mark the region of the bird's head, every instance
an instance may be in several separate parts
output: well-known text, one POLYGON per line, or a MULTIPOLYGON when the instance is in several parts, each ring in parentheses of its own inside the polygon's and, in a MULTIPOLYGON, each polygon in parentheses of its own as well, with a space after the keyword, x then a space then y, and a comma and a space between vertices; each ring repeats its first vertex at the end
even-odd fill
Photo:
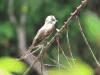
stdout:
POLYGON ((49 23, 54 25, 54 23, 55 25, 57 21, 58 22, 54 16, 52 15, 51 15, 47 17, 45 21, 45 23, 49 23))

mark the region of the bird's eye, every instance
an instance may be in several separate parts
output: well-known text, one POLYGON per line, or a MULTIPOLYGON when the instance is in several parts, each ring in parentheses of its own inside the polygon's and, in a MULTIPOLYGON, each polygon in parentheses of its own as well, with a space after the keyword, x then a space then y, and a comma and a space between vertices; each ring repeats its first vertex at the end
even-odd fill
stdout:
POLYGON ((54 21, 56 20, 52 19, 50 20, 54 21))

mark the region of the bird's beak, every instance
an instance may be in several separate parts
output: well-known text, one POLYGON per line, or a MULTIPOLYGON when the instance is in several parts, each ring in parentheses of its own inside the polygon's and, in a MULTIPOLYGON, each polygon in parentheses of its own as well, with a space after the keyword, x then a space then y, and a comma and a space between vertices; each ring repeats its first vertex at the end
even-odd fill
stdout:
POLYGON ((54 21, 58 22, 60 21, 56 20, 54 21))

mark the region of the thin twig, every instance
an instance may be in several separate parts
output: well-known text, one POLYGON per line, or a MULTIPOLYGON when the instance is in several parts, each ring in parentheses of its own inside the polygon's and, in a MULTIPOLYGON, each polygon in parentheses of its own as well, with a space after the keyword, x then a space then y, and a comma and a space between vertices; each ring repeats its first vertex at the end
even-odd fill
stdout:
POLYGON ((34 54, 36 52, 40 49, 42 48, 40 46, 39 48, 29 54, 34 54))
POLYGON ((19 60, 20 60, 24 59, 38 51, 41 47, 39 47, 39 48, 29 54, 27 54, 19 58, 19 60))
POLYGON ((56 63, 62 67, 70 71, 69 69, 64 66, 65 65, 60 64, 54 60, 50 58, 50 57, 45 54, 50 60, 56 63))
MULTIPOLYGON (((68 60, 68 59, 64 53, 64 51, 63 51, 61 46, 59 42, 59 37, 57 37, 58 48, 59 46, 64 56, 68 62, 71 67, 72 67, 69 61, 68 60)), ((58 61, 58 63, 59 63, 59 62, 58 61)))
POLYGON ((26 75, 27 73, 37 61, 41 56, 41 55, 43 52, 41 49, 40 53, 35 60, 34 62, 33 60, 33 62, 27 70, 25 71, 23 75, 26 75))
POLYGON ((43 71, 42 67, 43 63, 43 55, 42 53, 41 60, 41 74, 43 75, 43 71))
MULTIPOLYGON (((58 37, 57 35, 56 40, 58 44, 58 64, 59 62, 59 35, 58 37)), ((60 66, 59 64, 59 68, 60 70, 60 66)))
POLYGON ((13 1, 15 0, 8 0, 8 13, 10 20, 16 28, 18 26, 18 22, 13 12, 13 8, 14 2, 13 1))
POLYGON ((66 31, 67 43, 70 54, 74 64, 76 67, 74 59, 72 54, 70 45, 68 35, 68 28, 66 28, 66 31))
POLYGON ((43 51, 41 58, 41 74, 43 75, 43 68, 42 70, 43 63, 43 59, 44 53, 43 51))
POLYGON ((47 66, 51 66, 62 67, 60 65, 56 65, 48 64, 43 64, 47 66))
POLYGON ((72 68, 72 66, 68 60, 68 56, 67 58, 60 44, 59 45, 59 46, 64 56, 68 62, 71 68, 72 68))
POLYGON ((91 47, 89 45, 89 43, 88 43, 86 38, 82 30, 82 28, 79 21, 78 15, 76 15, 76 17, 79 27, 80 31, 85 42, 90 52, 96 63, 100 68, 100 65, 95 56, 93 52, 92 51, 91 47))

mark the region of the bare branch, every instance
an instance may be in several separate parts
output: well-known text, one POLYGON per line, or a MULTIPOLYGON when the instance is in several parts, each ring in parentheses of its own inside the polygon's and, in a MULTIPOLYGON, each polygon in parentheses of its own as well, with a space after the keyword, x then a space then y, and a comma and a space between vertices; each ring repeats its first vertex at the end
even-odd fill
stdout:
POLYGON ((68 56, 67 58, 60 44, 59 45, 61 50, 64 56, 68 62, 71 68, 72 68, 72 66, 69 61, 68 58, 68 56))
POLYGON ((68 35, 68 29, 66 27, 66 31, 67 43, 69 50, 71 57, 75 66, 76 66, 75 63, 74 59, 72 54, 70 45, 68 35))
MULTIPOLYGON (((53 66, 60 67, 62 66, 59 65, 55 65, 49 64, 44 64, 44 65, 48 66, 52 66, 55 67, 53 66)), ((63 68, 64 67, 62 67, 62 68, 63 68)))
POLYGON ((91 53, 91 54, 93 57, 97 65, 100 67, 100 65, 95 56, 91 49, 91 48, 88 43, 86 38, 82 30, 79 20, 78 15, 76 15, 76 17, 79 27, 80 31, 85 42, 88 48, 91 53))
POLYGON ((43 51, 41 50, 39 55, 38 56, 33 62, 30 66, 25 72, 23 75, 26 75, 27 73, 32 67, 38 60, 40 57, 43 51))
POLYGON ((20 25, 23 26, 25 25, 26 19, 26 17, 23 13, 20 18, 20 25))
MULTIPOLYGON (((57 35, 56 40, 58 44, 58 64, 59 62, 59 35, 58 37, 57 35)), ((60 66, 59 64, 59 68, 60 70, 60 66)))
POLYGON ((12 23, 12 24, 17 26, 18 24, 17 20, 14 14, 13 13, 13 0, 8 0, 8 13, 10 20, 12 23))
MULTIPOLYGON (((20 55, 22 55, 27 51, 26 44, 26 37, 25 33, 26 35, 24 27, 26 20, 26 15, 24 14, 22 14, 20 19, 20 23, 19 24, 13 12, 13 8, 14 2, 13 1, 15 0, 8 0, 8 14, 11 22, 16 28, 16 30, 18 38, 18 45, 20 53, 20 55), (19 25, 19 26, 18 27, 18 25, 19 25)), ((38 69, 37 65, 38 66, 39 65, 40 67, 40 64, 36 63, 34 67, 33 67, 37 72, 39 75, 41 73, 41 69, 38 69)), ((29 64, 33 63, 31 62, 33 61, 29 58, 24 60, 29 64)), ((32 59, 36 60, 34 59, 36 59, 34 55, 30 55, 31 58, 32 56, 32 59)), ((46 70, 43 66, 44 72, 46 70)), ((20 58, 19 60, 21 60, 20 58)))
POLYGON ((45 54, 50 60, 56 63, 60 66, 70 71, 70 70, 61 64, 60 64, 54 60, 50 58, 50 57, 45 54))
POLYGON ((43 52, 41 58, 41 74, 43 75, 43 66, 42 68, 43 64, 43 57, 45 52, 43 52))
MULTIPOLYGON (((59 46, 64 56, 68 62, 71 67, 72 69, 72 67, 69 61, 68 60, 68 59, 64 53, 64 52, 59 42, 59 36, 57 41, 58 45, 58 48, 59 46)), ((58 61, 58 63, 59 63, 59 62, 58 61)), ((59 67, 59 69, 60 69, 60 68, 59 67)))

